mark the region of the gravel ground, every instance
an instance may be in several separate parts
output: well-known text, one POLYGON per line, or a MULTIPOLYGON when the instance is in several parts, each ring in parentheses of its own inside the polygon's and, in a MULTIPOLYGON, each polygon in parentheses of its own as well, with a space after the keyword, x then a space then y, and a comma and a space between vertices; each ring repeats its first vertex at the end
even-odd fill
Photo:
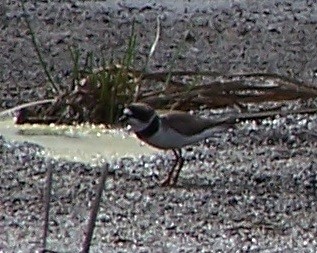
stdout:
MULTIPOLYGON (((234 131, 224 134, 219 138, 188 149, 185 155, 187 161, 177 186, 172 188, 158 187, 157 182, 172 161, 172 156, 169 152, 135 158, 123 158, 111 164, 111 172, 106 183, 93 241, 92 252, 310 252, 317 252, 317 219, 316 215, 317 185, 317 150, 316 115, 285 116, 272 120, 264 120, 260 125, 253 122, 241 123, 234 131)), ((124 50, 133 18, 137 20, 136 31, 139 36, 137 66, 141 66, 155 35, 155 22, 157 15, 162 15, 162 28, 161 39, 151 64, 151 70, 165 70, 176 51, 180 52, 176 62, 178 69, 207 69, 228 72, 244 72, 269 71, 292 76, 316 86, 316 39, 317 5, 312 1, 276 1, 231 1, 230 6, 220 1, 200 5, 185 1, 178 5, 162 5, 160 1, 136 4, 125 0, 119 3, 79 1, 66 3, 55 1, 29 1, 26 6, 50 69, 57 74, 53 77, 65 87, 71 71, 71 62, 67 46, 76 44, 84 54, 90 51, 97 52, 104 49, 104 57, 120 56, 124 50)), ((54 184, 48 247, 63 252, 79 252, 100 169, 82 164, 49 159, 41 157, 41 147, 27 143, 11 143, 0 137, 0 232, 0 252, 33 252, 39 248, 43 221, 43 206, 42 202, 45 173, 49 165, 54 167, 54 184)), ((0 57, 1 107, 5 108, 26 101, 43 98, 46 94, 45 77, 34 52, 18 1, 0 2, 0 57)))

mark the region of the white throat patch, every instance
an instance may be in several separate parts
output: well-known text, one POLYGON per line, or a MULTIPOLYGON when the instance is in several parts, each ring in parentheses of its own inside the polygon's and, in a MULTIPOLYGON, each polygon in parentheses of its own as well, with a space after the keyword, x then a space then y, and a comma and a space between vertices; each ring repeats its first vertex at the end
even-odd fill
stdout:
POLYGON ((142 131, 148 127, 150 125, 157 115, 155 114, 153 114, 149 121, 145 122, 141 121, 136 118, 132 116, 128 118, 128 121, 127 121, 133 131, 138 132, 142 131))

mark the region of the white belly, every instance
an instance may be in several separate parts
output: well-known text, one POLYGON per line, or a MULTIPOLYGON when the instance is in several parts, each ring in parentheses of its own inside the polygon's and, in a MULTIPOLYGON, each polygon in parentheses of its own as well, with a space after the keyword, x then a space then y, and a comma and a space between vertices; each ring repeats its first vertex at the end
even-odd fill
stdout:
POLYGON ((215 132, 214 130, 210 129, 208 129, 196 135, 192 136, 184 136, 176 132, 172 129, 164 129, 160 128, 160 130, 155 134, 148 139, 144 140, 144 141, 153 146, 158 148, 165 149, 180 148, 184 146, 192 144, 200 141, 212 136, 215 132))

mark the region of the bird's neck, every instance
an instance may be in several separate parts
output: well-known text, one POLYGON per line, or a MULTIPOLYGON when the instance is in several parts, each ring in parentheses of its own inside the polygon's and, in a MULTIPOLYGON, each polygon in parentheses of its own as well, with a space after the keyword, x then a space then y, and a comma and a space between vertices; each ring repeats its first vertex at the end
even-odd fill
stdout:
POLYGON ((160 119, 158 115, 155 115, 152 119, 148 125, 148 126, 143 129, 139 131, 135 132, 138 137, 138 138, 142 139, 150 137, 156 133, 159 129, 160 123, 160 119))

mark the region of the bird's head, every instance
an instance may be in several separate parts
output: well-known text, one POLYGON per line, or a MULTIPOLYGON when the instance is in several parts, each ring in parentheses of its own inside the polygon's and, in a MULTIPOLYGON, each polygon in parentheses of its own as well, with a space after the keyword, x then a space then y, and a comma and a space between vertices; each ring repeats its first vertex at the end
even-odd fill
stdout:
POLYGON ((120 117, 119 121, 124 122, 126 122, 131 128, 134 132, 138 132, 141 131, 146 128, 157 115, 154 109, 148 105, 143 103, 131 103, 130 105, 126 107, 123 111, 123 115, 120 117))

